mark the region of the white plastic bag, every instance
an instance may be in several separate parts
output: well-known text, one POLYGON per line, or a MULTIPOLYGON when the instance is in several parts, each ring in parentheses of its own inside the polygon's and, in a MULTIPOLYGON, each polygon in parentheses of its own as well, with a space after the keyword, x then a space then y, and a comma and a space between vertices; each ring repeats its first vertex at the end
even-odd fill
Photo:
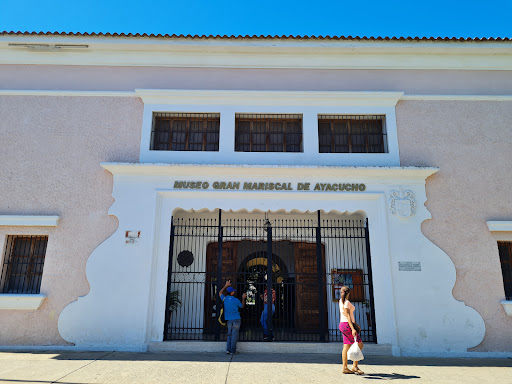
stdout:
POLYGON ((355 342, 349 349, 347 355, 348 359, 354 361, 360 361, 364 359, 363 353, 359 347, 357 342, 355 342))

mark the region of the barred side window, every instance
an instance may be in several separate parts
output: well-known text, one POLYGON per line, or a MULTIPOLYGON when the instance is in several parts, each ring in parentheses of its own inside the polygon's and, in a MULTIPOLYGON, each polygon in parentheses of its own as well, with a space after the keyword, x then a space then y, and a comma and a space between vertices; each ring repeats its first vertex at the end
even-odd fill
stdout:
POLYGON ((505 292, 506 300, 512 300, 512 242, 498 242, 498 247, 501 265, 505 292))
POLYGON ((176 151, 219 151, 220 114, 184 113, 154 113, 151 140, 151 150, 176 151))
POLYGON ((297 115, 249 114, 236 114, 235 119, 235 151, 240 152, 302 152, 302 115, 297 115))
POLYGON ((47 236, 8 236, 7 238, 1 277, 1 293, 27 293, 35 294, 39 293, 46 251, 48 238, 47 236))
POLYGON ((319 153, 387 153, 387 138, 384 121, 385 116, 379 115, 319 115, 318 121, 319 149, 319 153))

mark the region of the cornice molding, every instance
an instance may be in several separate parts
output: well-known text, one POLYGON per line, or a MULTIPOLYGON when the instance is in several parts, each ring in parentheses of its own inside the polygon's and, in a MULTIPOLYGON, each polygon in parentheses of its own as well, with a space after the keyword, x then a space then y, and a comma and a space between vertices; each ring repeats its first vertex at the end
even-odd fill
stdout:
POLYGON ((64 96, 73 97, 136 97, 135 92, 131 91, 92 91, 70 90, 7 90, 0 90, 0 96, 6 95, 7 96, 41 96, 62 97, 64 96))
POLYGON ((356 41, 289 40, 203 39, 162 39, 71 36, 30 36, 2 35, 0 39, 0 64, 22 64, 124 66, 201 67, 230 68, 296 68, 319 69, 439 69, 474 70, 512 70, 512 44, 508 42, 494 42, 388 41, 356 41), (53 46, 71 44, 88 46, 83 49, 48 49, 26 48, 27 44, 41 45, 48 44, 53 46))
POLYGON ((414 100, 423 101, 430 101, 428 100, 437 101, 504 101, 508 102, 512 101, 512 95, 404 95, 400 100, 411 101, 416 101, 414 100))
POLYGON ((297 105, 320 106, 381 106, 394 107, 403 95, 403 92, 342 92, 288 91, 257 91, 207 90, 161 90, 137 89, 134 94, 141 98, 145 104, 183 104, 234 105, 272 105, 293 106, 297 105))
POLYGON ((40 226, 44 227, 51 226, 57 226, 60 218, 59 216, 45 216, 41 215, 37 216, 17 215, 0 215, 0 226, 40 226))
POLYGON ((243 103, 236 99, 234 95, 252 96, 253 100, 266 98, 262 103, 269 104, 268 99, 273 92, 275 98, 288 98, 296 100, 308 98, 315 96, 322 100, 332 103, 355 98, 360 101, 348 101, 355 103, 359 102, 361 106, 365 97, 368 105, 376 106, 373 102, 378 102, 384 105, 392 105, 394 98, 399 97, 398 101, 495 101, 512 102, 512 95, 413 95, 400 92, 324 92, 266 91, 241 91, 187 90, 145 90, 141 89, 133 91, 91 91, 69 90, 6 90, 0 90, 0 96, 39 96, 62 97, 140 97, 149 102, 166 103, 170 101, 182 103, 178 93, 199 99, 209 99, 213 93, 223 93, 227 97, 227 93, 231 92, 230 98, 239 104, 243 103), (256 93, 267 94, 256 97, 256 93))
POLYGON ((512 221, 487 221, 487 225, 489 229, 489 231, 494 232, 512 232, 512 221))
POLYGON ((47 296, 43 294, 0 294, 0 310, 36 310, 40 307, 47 296))
POLYGON ((512 316, 512 301, 510 300, 503 300, 500 302, 503 307, 504 310, 507 315, 508 316, 512 316))
POLYGON ((423 180, 437 172, 440 168, 430 167, 347 167, 325 166, 293 166, 263 165, 230 165, 196 164, 168 164, 146 163, 101 163, 102 167, 116 176, 121 175, 144 176, 175 176, 186 177, 190 176, 211 177, 246 177, 246 178, 267 176, 287 178, 299 178, 304 177, 305 173, 314 173, 315 177, 328 179, 347 178, 359 179, 363 178, 384 179, 412 179, 423 180))

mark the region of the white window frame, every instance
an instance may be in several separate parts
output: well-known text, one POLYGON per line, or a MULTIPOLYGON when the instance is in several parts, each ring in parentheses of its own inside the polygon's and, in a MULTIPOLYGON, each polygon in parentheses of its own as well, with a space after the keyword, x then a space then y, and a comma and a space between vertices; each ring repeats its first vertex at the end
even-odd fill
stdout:
POLYGON ((144 112, 141 136, 140 163, 222 164, 273 165, 374 166, 400 166, 395 109, 396 104, 403 94, 399 92, 306 92, 284 91, 216 91, 166 90, 136 90, 136 94, 144 101, 144 112), (220 113, 220 135, 218 152, 178 151, 162 151, 150 150, 151 132, 154 112, 201 113, 220 113), (235 152, 235 113, 276 114, 301 114, 303 118, 303 152, 235 152), (388 153, 319 153, 318 128, 318 115, 385 115, 388 153))
MULTIPOLYGON (((0 294, 0 310, 38 310, 48 295, 42 293, 36 294, 21 294, 0 294)), ((0 226, 14 226, 23 228, 38 227, 57 227, 60 217, 43 215, 36 216, 22 215, 2 215, 0 218, 0 226)), ((41 231, 25 230, 20 230, 12 234, 14 236, 48 236, 48 233, 38 233, 41 231)), ((4 239, 0 239, 0 248, 1 252, 0 259, 0 265, 3 265, 3 258, 7 256, 5 249, 5 236, 4 239)))
MULTIPOLYGON (((489 230, 492 234, 496 242, 496 250, 497 248, 497 242, 500 241, 508 242, 512 242, 512 221, 487 221, 487 225, 489 230)), ((512 300, 507 300, 505 299, 500 301, 500 305, 501 304, 507 316, 512 316, 512 300)), ((500 267, 500 276, 501 274, 501 265, 500 267)))

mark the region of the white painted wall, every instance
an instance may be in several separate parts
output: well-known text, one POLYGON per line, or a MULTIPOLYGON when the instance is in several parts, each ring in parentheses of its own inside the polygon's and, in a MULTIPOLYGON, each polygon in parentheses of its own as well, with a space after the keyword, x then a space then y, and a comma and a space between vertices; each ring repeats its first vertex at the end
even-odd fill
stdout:
POLYGON ((80 346, 119 346, 142 349, 148 342, 162 340, 166 294, 170 219, 176 209, 254 211, 312 212, 317 210, 366 214, 369 220, 378 344, 392 344, 394 354, 418 355, 422 354, 467 355, 467 349, 481 343, 485 330, 484 322, 477 312, 454 299, 451 293, 455 279, 455 268, 447 255, 423 236, 420 224, 430 216, 425 207, 425 179, 436 169, 414 168, 340 168, 189 166, 134 164, 119 165, 113 164, 104 166, 114 173, 114 204, 109 212, 119 219, 119 230, 94 251, 88 261, 87 274, 91 287, 90 293, 65 308, 59 319, 59 330, 63 338, 80 346), (367 191, 338 193, 287 191, 254 191, 172 190, 175 180, 231 180, 262 181, 269 180, 325 182, 343 181, 365 183, 367 191), (417 212, 407 219, 391 214, 389 192, 401 188, 414 192, 417 212), (136 246, 124 245, 124 232, 141 230, 141 243, 136 246), (422 272, 398 271, 398 261, 420 261, 422 272))

